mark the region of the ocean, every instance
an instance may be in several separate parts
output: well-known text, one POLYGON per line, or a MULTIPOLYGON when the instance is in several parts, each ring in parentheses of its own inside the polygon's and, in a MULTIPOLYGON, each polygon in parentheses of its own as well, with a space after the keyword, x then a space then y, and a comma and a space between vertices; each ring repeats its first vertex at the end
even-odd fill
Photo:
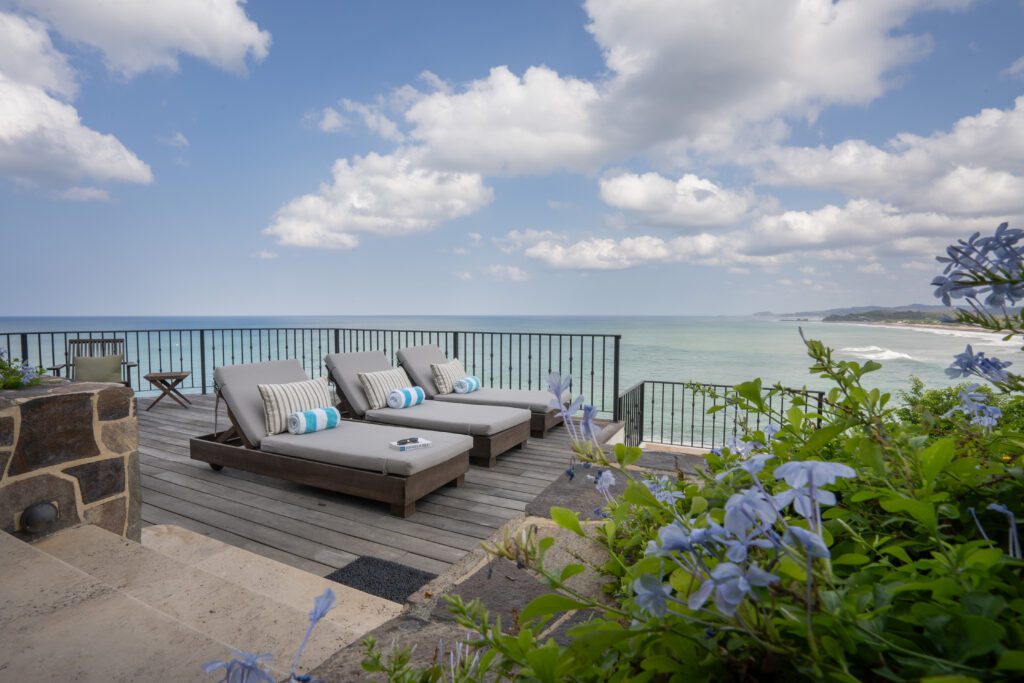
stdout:
POLYGON ((838 323, 782 321, 760 317, 528 317, 496 316, 458 317, 382 316, 368 317, 328 316, 276 317, 0 317, 0 333, 24 332, 215 328, 291 327, 331 327, 415 330, 450 330, 621 334, 621 389, 641 380, 688 381, 733 384, 759 377, 767 384, 779 382, 792 387, 827 388, 823 381, 807 372, 809 362, 799 335, 800 326, 808 338, 819 339, 834 349, 836 358, 856 361, 877 360, 883 369, 869 376, 866 383, 892 392, 906 387, 910 376, 920 377, 927 386, 938 387, 954 383, 944 373, 954 354, 961 352, 966 344, 1024 368, 1024 356, 1017 341, 1003 341, 999 335, 974 331, 838 323))

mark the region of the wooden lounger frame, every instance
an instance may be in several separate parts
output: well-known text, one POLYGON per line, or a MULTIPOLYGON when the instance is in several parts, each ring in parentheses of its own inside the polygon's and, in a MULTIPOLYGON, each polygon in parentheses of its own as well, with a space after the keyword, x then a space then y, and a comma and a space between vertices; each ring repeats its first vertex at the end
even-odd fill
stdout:
POLYGON ((409 476, 390 475, 263 451, 253 446, 244 435, 229 408, 228 415, 232 427, 221 432, 190 438, 190 458, 208 463, 216 471, 228 467, 377 501, 388 503, 393 514, 404 518, 414 513, 417 500, 445 485, 461 486, 469 466, 469 450, 449 460, 409 476))
MULTIPOLYGON (((485 467, 492 467, 496 464, 498 456, 510 450, 523 448, 529 440, 533 426, 533 418, 531 412, 531 420, 492 435, 470 435, 473 439, 474 446, 469 453, 469 459, 473 464, 485 467)), ((329 376, 334 383, 340 401, 337 407, 342 414, 348 416, 352 419, 363 420, 369 423, 399 427, 404 426, 389 423, 379 422, 358 417, 351 404, 341 389, 340 385, 333 377, 328 369, 329 376)), ((434 431, 446 431, 436 428, 430 428, 434 431)))
POLYGON ((554 411, 547 411, 542 413, 536 412, 531 412, 531 423, 530 421, 531 436, 538 438, 544 438, 551 429, 563 423, 563 419, 561 415, 554 411))

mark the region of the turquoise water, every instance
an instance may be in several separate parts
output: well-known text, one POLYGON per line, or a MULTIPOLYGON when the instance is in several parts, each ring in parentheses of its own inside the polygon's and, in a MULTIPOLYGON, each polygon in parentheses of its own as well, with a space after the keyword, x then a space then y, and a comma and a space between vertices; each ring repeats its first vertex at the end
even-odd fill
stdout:
POLYGON ((883 369, 872 376, 869 384, 891 391, 905 386, 908 378, 915 374, 932 387, 950 384, 943 371, 953 356, 970 343, 978 350, 1015 362, 1015 369, 1024 367, 1024 356, 1015 342, 1003 342, 997 335, 981 332, 816 322, 785 322, 764 318, 742 317, 388 317, 321 316, 317 317, 242 317, 0 318, 0 333, 13 332, 215 328, 234 327, 330 327, 435 330, 457 330, 621 334, 621 388, 644 379, 692 381, 731 384, 760 376, 766 383, 780 382, 793 387, 822 388, 823 382, 807 372, 808 361, 797 328, 802 326, 807 337, 821 340, 835 349, 838 358, 861 361, 872 359, 883 363, 883 369))

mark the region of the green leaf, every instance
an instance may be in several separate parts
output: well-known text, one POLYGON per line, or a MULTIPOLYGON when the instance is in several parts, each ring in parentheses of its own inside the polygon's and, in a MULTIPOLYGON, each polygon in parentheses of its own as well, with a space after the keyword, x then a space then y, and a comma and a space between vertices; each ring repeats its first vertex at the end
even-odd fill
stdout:
POLYGON ((560 527, 573 532, 582 537, 587 537, 580 524, 577 513, 566 508, 555 506, 550 509, 550 518, 560 527))
POLYGON ((690 514, 692 516, 699 515, 708 509, 708 503, 707 499, 701 496, 695 496, 691 499, 690 514))
POLYGON ((661 503, 656 499, 647 487, 634 481, 629 481, 623 495, 623 499, 628 502, 646 507, 659 509, 663 507, 661 503))
POLYGON ((1024 670, 1024 651, 1018 650, 1005 650, 1000 656, 996 668, 1003 670, 1024 670))
POLYGON ((643 670, 658 673, 671 673, 679 671, 680 667, 680 663, 667 655, 655 654, 647 657, 642 661, 641 666, 643 670))
POLYGON ((931 676, 920 678, 921 683, 980 683, 979 679, 965 675, 955 674, 949 674, 945 675, 931 676))
POLYGON ((565 566, 560 573, 560 582, 563 583, 573 576, 582 573, 585 569, 583 565, 576 563, 572 563, 565 566))
POLYGON ((800 454, 807 454, 815 452, 819 450, 830 441, 841 434, 846 429, 845 425, 839 424, 831 424, 813 432, 805 445, 800 450, 800 454))
POLYGON ((922 476, 927 486, 931 486, 936 478, 952 461, 954 454, 954 441, 948 437, 936 441, 926 449, 920 453, 919 458, 921 465, 922 476))
POLYGON ((880 552, 893 556, 900 560, 906 564, 912 563, 912 560, 903 547, 898 545, 890 545, 880 549, 880 552))
POLYGON ((880 497, 883 493, 879 491, 867 490, 861 490, 852 495, 847 499, 851 502, 857 503, 880 497))
POLYGON ((521 613, 521 619, 526 620, 538 617, 574 610, 586 607, 587 605, 559 594, 552 593, 540 596, 532 601, 525 607, 521 613))
POLYGON ((882 508, 889 512, 905 512, 911 515, 915 520, 919 522, 930 530, 934 529, 936 525, 936 514, 934 506, 926 502, 904 497, 893 496, 888 498, 882 499, 880 503, 882 508))
POLYGON ((761 379, 758 378, 751 381, 745 382, 734 387, 737 393, 743 398, 760 409, 764 409, 764 404, 761 379))
POLYGON ((614 452, 617 461, 623 467, 628 466, 638 461, 641 457, 643 453, 642 449, 635 447, 629 447, 623 444, 616 444, 614 452))
POLYGON ((865 555, 857 553, 846 553, 831 561, 833 565, 862 565, 870 562, 870 558, 865 555))
POLYGON ((983 548, 972 551, 965 561, 966 566, 973 567, 989 568, 1001 562, 1004 558, 1004 554, 1000 548, 983 548))
POLYGON ((543 647, 532 649, 526 653, 526 659, 536 678, 545 683, 556 683, 557 679, 557 667, 560 653, 557 645, 551 644, 543 647))

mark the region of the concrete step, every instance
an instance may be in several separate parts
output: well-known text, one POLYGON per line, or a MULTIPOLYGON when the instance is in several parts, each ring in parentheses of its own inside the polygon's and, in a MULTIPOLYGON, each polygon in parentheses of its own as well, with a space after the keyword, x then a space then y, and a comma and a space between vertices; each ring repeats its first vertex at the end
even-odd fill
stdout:
POLYGON ((311 609, 314 598, 329 588, 335 592, 338 606, 327 614, 324 621, 332 621, 347 632, 345 644, 358 640, 365 634, 401 613, 403 605, 349 587, 175 525, 155 525, 144 528, 142 534, 143 546, 182 563, 218 577, 254 593, 280 602, 300 611, 307 612, 311 609))
POLYGON ((61 681, 94 682, 181 681, 203 680, 202 665, 207 661, 229 657, 229 646, 191 628, 69 564, 0 531, 0 681, 61 681))
MULTIPOLYGON (((233 649, 272 654, 270 667, 279 674, 286 673, 296 649, 308 625, 308 613, 318 592, 311 592, 301 609, 256 592, 94 526, 82 526, 62 532, 39 542, 35 547, 79 569, 112 589, 161 613, 170 619, 233 649)), ((304 669, 315 666, 353 639, 353 629, 337 621, 324 620, 317 628, 306 648, 302 663, 304 669)), ((165 680, 203 680, 201 669, 194 669, 191 676, 165 680)), ((238 557, 237 572, 243 573, 246 564, 253 556, 238 557)), ((155 645, 183 655, 189 652, 156 641, 155 645)), ((220 650, 214 658, 224 658, 225 652, 220 650)), ((160 680, 152 676, 137 680, 160 680)))

